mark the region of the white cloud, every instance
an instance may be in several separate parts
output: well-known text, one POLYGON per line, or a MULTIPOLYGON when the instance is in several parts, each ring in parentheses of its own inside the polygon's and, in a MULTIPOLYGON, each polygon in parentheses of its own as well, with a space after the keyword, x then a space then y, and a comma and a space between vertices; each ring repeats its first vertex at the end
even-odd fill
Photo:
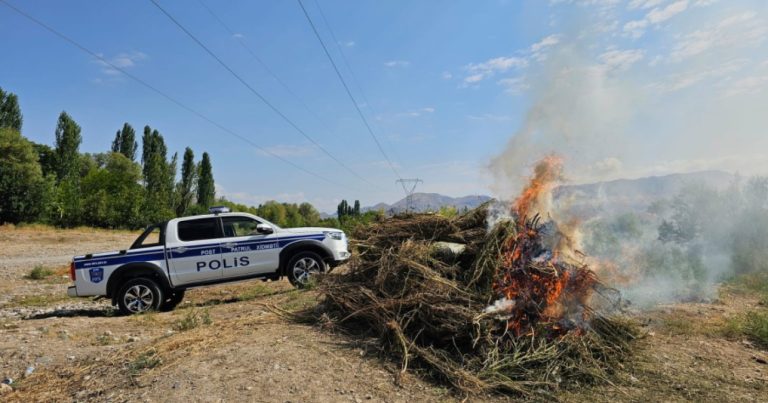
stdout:
POLYGON ((484 75, 482 74, 475 74, 473 75, 468 76, 464 79, 465 83, 471 84, 474 83, 481 81, 484 77, 484 75))
POLYGON ((631 0, 627 7, 630 9, 646 9, 658 6, 666 0, 631 0))
POLYGON ((355 41, 347 41, 343 42, 340 42, 340 46, 341 45, 345 47, 354 47, 356 43, 355 41))
POLYGON ((435 112, 435 108, 431 107, 424 107, 422 108, 405 112, 398 113, 394 116, 399 117, 418 117, 422 116, 426 114, 430 114, 435 112))
MULTIPOLYGON (((134 51, 128 52, 121 53, 109 58, 101 54, 98 55, 107 61, 95 60, 95 63, 101 66, 101 71, 105 76, 115 77, 121 75, 121 72, 115 68, 124 69, 129 69, 134 67, 142 61, 146 60, 148 57, 145 53, 138 51, 134 51)), ((106 80, 97 79, 91 81, 97 83, 102 83, 106 80)))
POLYGON ((763 21, 757 20, 755 12, 745 12, 728 17, 708 28, 695 31, 683 37, 676 45, 671 55, 672 60, 678 61, 701 54, 715 48, 753 46, 762 43, 768 34, 768 29, 763 21))
POLYGON ((505 88, 505 92, 512 94, 518 94, 523 92, 529 88, 530 86, 528 82, 525 77, 514 77, 510 78, 505 78, 498 81, 497 84, 498 84, 505 88))
POLYGON ((244 38, 244 35, 241 33, 235 33, 231 36, 236 39, 240 39, 244 38))
MULTIPOLYGON (((470 63, 463 68, 469 73, 463 80, 463 86, 475 84, 485 79, 492 77, 497 74, 504 73, 513 69, 524 69, 528 67, 531 61, 541 62, 545 60, 545 54, 548 49, 559 44, 561 40, 561 35, 553 34, 543 38, 526 49, 518 52, 521 56, 504 56, 492 58, 480 63, 470 63)), ((503 79, 497 82, 501 85, 506 85, 511 83, 510 79, 503 79)))
POLYGON ((694 69, 673 75, 664 82, 651 85, 651 89, 663 92, 672 92, 682 90, 693 86, 707 80, 720 79, 738 71, 742 70, 748 61, 744 59, 736 59, 713 67, 700 69, 694 69))
POLYGON ((505 72, 512 68, 523 68, 527 66, 528 62, 525 58, 517 57, 497 57, 488 60, 482 63, 471 63, 464 68, 471 73, 471 74, 464 79, 465 84, 470 84, 475 83, 499 73, 505 72))
POLYGON ((513 120, 510 116, 506 115, 498 115, 489 113, 485 113, 480 115, 467 115, 467 118, 471 120, 482 121, 486 121, 501 122, 513 120))
POLYGON ((530 50, 531 58, 539 62, 543 61, 546 57, 546 51, 550 48, 560 43, 561 37, 562 36, 554 34, 548 36, 544 38, 538 42, 531 45, 530 50))
POLYGON ((610 70, 626 70, 639 61, 643 59, 645 51, 637 49, 633 49, 631 50, 614 50, 608 51, 600 55, 599 60, 610 70))
POLYGON ((640 20, 635 20, 627 22, 623 27, 623 30, 625 34, 633 38, 637 38, 641 37, 644 33, 648 25, 648 21, 644 19, 640 20))
POLYGON ((560 41, 560 35, 549 35, 538 42, 531 45, 531 52, 536 53, 541 51, 551 46, 557 45, 560 41))
POLYGON ((274 155, 282 157, 295 157, 311 155, 315 153, 315 147, 312 145, 301 145, 281 144, 271 146, 261 147, 266 151, 256 151, 261 155, 274 155))
POLYGON ((410 65, 410 61, 400 60, 393 60, 383 63, 387 67, 406 67, 410 65))
POLYGON ((448 72, 449 71, 444 71, 441 75, 442 78, 446 80, 449 80, 453 78, 453 77, 452 73, 448 72))
POLYGON ((646 18, 650 23, 654 24, 658 24, 665 21, 682 12, 686 10, 688 6, 689 2, 688 0, 680 0, 661 8, 654 8, 647 14, 646 18))
MULTIPOLYGON (((629 21, 623 25, 623 31, 625 35, 634 38, 638 38, 642 36, 649 25, 658 25, 685 11, 688 8, 689 0, 679 0, 664 7, 655 7, 647 13, 643 19, 629 21)), ((649 8, 662 3, 652 1, 637 2, 639 8, 649 8)))

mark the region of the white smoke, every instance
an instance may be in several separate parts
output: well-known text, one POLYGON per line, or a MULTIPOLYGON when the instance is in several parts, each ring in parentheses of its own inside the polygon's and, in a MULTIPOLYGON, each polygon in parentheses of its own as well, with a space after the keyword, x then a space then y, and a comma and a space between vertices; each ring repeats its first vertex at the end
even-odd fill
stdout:
MULTIPOLYGON (((644 50, 641 42, 620 37, 622 23, 606 30, 605 19, 617 17, 606 10, 572 23, 570 33, 558 35, 558 43, 549 49, 549 55, 533 59, 524 79, 531 105, 519 129, 512 134, 504 150, 492 160, 489 167, 494 179, 493 190, 500 199, 513 200, 529 178, 533 163, 554 152, 564 158, 566 178, 575 183, 712 169, 753 174, 768 173, 768 153, 759 151, 768 149, 768 115, 763 111, 768 99, 768 50, 765 46, 768 30, 765 16, 745 8, 758 4, 750 1, 733 1, 727 6, 692 9, 655 27, 665 29, 654 32, 656 42, 669 45, 644 50)), ((657 261, 643 263, 644 276, 623 290, 632 298, 649 303, 694 296, 704 298, 713 296, 715 283, 734 271, 725 247, 708 250, 722 237, 710 237, 675 248, 658 242, 658 225, 669 216, 645 214, 642 233, 613 247, 637 252, 637 257, 645 259, 653 248, 669 247, 669 254, 656 256, 657 261), (681 290, 681 285, 694 284, 691 292, 681 290), (694 274, 671 269, 682 265, 694 274)), ((598 212, 589 219, 607 222, 615 218, 610 205, 591 199, 598 212)), ((623 269, 637 270, 631 256, 624 254, 623 269)), ((568 220, 563 211, 553 211, 557 219, 568 220)), ((597 226, 602 231, 613 230, 597 226)))

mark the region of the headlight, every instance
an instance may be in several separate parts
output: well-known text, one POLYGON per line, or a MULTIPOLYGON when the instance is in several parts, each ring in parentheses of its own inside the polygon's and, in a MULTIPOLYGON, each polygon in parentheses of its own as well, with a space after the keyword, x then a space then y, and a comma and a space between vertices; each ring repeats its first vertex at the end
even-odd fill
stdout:
POLYGON ((330 231, 325 231, 324 233, 326 237, 336 240, 342 240, 344 234, 342 233, 344 232, 330 231))

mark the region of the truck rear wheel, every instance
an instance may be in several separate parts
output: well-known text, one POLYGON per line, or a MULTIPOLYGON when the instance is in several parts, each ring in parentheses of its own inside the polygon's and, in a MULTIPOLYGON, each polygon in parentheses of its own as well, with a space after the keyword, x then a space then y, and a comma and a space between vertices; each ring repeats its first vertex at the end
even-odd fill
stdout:
POLYGON ((148 278, 141 277, 128 280, 120 287, 117 296, 118 307, 120 312, 127 315, 159 310, 164 298, 163 292, 156 282, 148 278))
POLYGON ((298 288, 304 288, 308 286, 312 280, 312 276, 327 271, 327 265, 317 253, 307 251, 295 254, 289 261, 286 270, 286 274, 291 284, 298 288))

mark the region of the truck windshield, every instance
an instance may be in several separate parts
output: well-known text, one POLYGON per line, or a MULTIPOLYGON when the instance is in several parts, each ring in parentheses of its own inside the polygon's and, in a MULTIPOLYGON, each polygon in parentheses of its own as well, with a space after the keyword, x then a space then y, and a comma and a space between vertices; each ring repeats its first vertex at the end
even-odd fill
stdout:
POLYGON ((162 224, 157 224, 148 227, 134 242, 129 249, 138 249, 159 246, 163 245, 164 237, 163 229, 164 225, 162 224))

